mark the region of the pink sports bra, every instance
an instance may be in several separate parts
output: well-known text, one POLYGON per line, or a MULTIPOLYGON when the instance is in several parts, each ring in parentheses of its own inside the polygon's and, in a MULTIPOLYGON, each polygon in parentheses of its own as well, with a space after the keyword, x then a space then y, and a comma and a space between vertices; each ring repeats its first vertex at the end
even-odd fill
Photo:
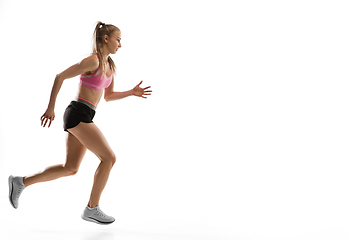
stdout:
POLYGON ((108 87, 111 83, 112 79, 112 71, 109 77, 107 76, 105 72, 102 72, 102 71, 99 63, 99 66, 97 70, 93 73, 89 74, 81 74, 80 77, 80 85, 97 91, 101 91, 108 87))

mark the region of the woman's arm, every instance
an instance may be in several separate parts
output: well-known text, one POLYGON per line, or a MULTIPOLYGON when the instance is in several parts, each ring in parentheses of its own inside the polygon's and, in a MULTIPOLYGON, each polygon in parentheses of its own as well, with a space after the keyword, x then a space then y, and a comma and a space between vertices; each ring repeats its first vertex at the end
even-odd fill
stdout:
POLYGON ((75 64, 59 74, 56 75, 51 93, 51 94, 47 110, 46 111, 42 116, 41 119, 41 124, 44 128, 45 127, 48 121, 49 120, 50 120, 49 124, 49 128, 50 126, 55 117, 54 111, 56 99, 61 87, 64 80, 70 78, 74 77, 81 74, 89 71, 93 71, 97 69, 99 64, 99 61, 96 55, 92 55, 84 59, 79 63, 75 64))
POLYGON ((151 95, 151 92, 153 91, 149 90, 145 91, 145 90, 151 87, 149 86, 145 88, 141 88, 140 85, 142 82, 142 81, 132 89, 124 92, 115 92, 113 91, 114 83, 114 76, 112 80, 112 81, 108 88, 105 89, 104 99, 108 102, 108 101, 112 101, 117 100, 130 96, 136 96, 144 98, 147 98, 142 95, 151 95))
POLYGON ((105 89, 104 94, 104 98, 107 102, 110 101, 118 100, 129 96, 133 95, 131 90, 124 92, 115 92, 113 91, 114 87, 114 75, 112 78, 111 84, 105 89))
POLYGON ((67 79, 72 78, 83 73, 90 71, 96 70, 98 67, 99 63, 98 59, 95 54, 91 56, 82 60, 81 62, 74 65, 70 67, 56 76, 51 93, 50 99, 49 103, 48 108, 52 108, 54 109, 57 96, 60 89, 64 80, 67 79))

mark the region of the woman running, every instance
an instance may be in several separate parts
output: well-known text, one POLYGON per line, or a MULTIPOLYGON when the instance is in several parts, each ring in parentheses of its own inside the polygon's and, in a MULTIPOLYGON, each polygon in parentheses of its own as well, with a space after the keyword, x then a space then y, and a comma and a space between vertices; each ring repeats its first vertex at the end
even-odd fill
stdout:
POLYGON ((113 92, 114 82, 115 64, 109 55, 116 53, 121 46, 121 30, 114 25, 98 22, 95 29, 93 37, 93 54, 83 60, 79 63, 72 66, 56 76, 47 109, 41 118, 41 124, 44 128, 47 124, 50 126, 55 117, 54 111, 56 98, 64 80, 80 75, 80 82, 78 96, 69 105, 66 109, 64 115, 64 129, 67 133, 66 152, 66 163, 48 167, 42 172, 30 176, 20 177, 9 176, 9 196, 10 202, 14 208, 18 207, 20 195, 25 188, 33 184, 53 180, 62 177, 76 174, 87 149, 94 153, 101 161, 95 173, 93 186, 88 204, 81 216, 84 220, 94 222, 100 224, 109 224, 115 221, 115 218, 107 215, 100 210, 99 205, 100 196, 107 182, 111 169, 116 161, 116 157, 104 136, 97 126, 93 122, 96 109, 104 91, 104 100, 109 101, 121 99, 130 96, 135 96, 146 98, 146 95, 151 95, 150 87, 140 88, 142 81, 131 90, 123 92, 113 92))

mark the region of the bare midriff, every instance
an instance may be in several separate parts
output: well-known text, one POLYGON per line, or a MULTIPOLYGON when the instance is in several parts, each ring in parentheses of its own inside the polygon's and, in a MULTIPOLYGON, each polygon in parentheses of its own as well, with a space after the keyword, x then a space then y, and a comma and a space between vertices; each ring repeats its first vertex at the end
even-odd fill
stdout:
POLYGON ((77 97, 83 99, 84 99, 96 106, 97 106, 100 101, 101 97, 102 97, 103 91, 98 91, 84 87, 84 86, 79 85, 79 91, 77 97))

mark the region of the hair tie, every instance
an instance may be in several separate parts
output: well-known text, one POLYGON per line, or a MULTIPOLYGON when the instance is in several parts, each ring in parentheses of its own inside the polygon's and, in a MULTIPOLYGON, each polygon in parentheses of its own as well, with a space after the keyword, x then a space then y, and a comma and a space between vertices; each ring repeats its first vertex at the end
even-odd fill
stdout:
POLYGON ((104 23, 100 23, 100 28, 104 26, 106 24, 104 23))

